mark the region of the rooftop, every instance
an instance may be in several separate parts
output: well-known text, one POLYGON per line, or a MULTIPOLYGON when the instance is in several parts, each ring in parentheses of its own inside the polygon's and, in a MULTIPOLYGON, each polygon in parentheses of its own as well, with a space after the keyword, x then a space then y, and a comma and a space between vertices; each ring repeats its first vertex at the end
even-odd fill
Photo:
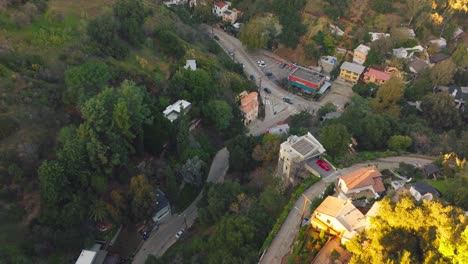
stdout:
POLYGON ((305 135, 300 137, 294 135, 289 137, 286 141, 281 144, 281 147, 287 149, 288 153, 289 152, 295 153, 295 155, 300 155, 302 159, 306 159, 317 156, 325 152, 324 148, 318 140, 309 132, 305 135))
POLYGON ((412 68, 414 73, 419 73, 421 72, 429 66, 426 62, 418 58, 414 58, 414 56, 412 60, 408 65, 408 67, 412 68))
POLYGON ((75 264, 92 264, 97 254, 97 252, 88 250, 82 250, 80 255, 75 264))
POLYGON ((157 212, 166 207, 169 203, 169 202, 164 193, 159 189, 157 189, 156 192, 156 212, 157 212))
POLYGON ((290 75, 310 82, 317 84, 321 82, 322 80, 326 78, 323 74, 300 67, 295 68, 297 69, 290 75))
POLYGON ((219 1, 215 3, 215 7, 216 5, 217 7, 222 8, 228 4, 223 1, 219 1))
POLYGON ((391 75, 388 73, 382 71, 376 70, 378 69, 369 68, 369 70, 364 73, 364 76, 368 76, 369 77, 374 76, 376 79, 381 80, 385 80, 385 81, 390 79, 391 75))
POLYGON ((342 69, 359 74, 363 74, 362 73, 365 69, 365 67, 361 65, 354 63, 348 62, 344 62, 341 67, 341 69, 342 69))
POLYGON ((433 63, 437 63, 446 59, 450 58, 450 55, 445 53, 439 53, 431 55, 429 57, 430 62, 433 63))
POLYGON ((190 102, 183 100, 178 100, 178 101, 167 107, 163 112, 164 115, 167 116, 174 112, 180 113, 180 109, 182 108, 184 110, 188 108, 191 104, 190 102))
POLYGON ((232 11, 228 10, 224 11, 223 13, 227 15, 231 15, 232 13, 232 11))
POLYGON ((255 108, 258 107, 258 93, 256 92, 252 92, 241 98, 241 103, 240 110, 245 113, 247 113, 251 111, 255 108))
POLYGON ((340 179, 344 181, 348 189, 349 190, 369 186, 373 186, 375 192, 381 192, 385 191, 385 187, 384 187, 382 179, 382 175, 375 166, 370 166, 372 167, 367 167, 358 169, 351 172, 347 174, 340 176, 340 179))
POLYGON ((365 225, 362 221, 366 219, 363 214, 354 206, 350 200, 346 200, 331 196, 328 196, 319 206, 315 211, 316 212, 330 216, 336 218, 349 232, 365 225))
POLYGON ((412 187, 422 195, 429 193, 433 194, 435 196, 440 196, 438 191, 429 184, 427 182, 421 181, 419 181, 412 184, 412 187))
POLYGON ((360 52, 366 55, 367 55, 370 49, 371 48, 365 45, 361 44, 353 51, 356 52, 360 52))

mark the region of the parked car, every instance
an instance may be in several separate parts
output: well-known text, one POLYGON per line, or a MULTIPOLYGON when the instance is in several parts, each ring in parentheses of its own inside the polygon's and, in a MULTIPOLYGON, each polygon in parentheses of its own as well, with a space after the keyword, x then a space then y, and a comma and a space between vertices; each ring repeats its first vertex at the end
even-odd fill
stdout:
POLYGON ((326 162, 320 159, 319 158, 316 162, 317 165, 326 171, 330 171, 331 168, 329 164, 326 162))
POLYGON ((214 35, 214 39, 217 40, 219 40, 219 37, 216 35, 214 35))
POLYGON ((229 56, 233 56, 235 54, 232 52, 228 52, 229 56))
POLYGON ((286 67, 287 65, 288 64, 284 63, 280 65, 281 70, 282 69, 286 67))
POLYGON ((261 63, 260 62, 259 67, 266 67, 266 64, 265 63, 261 63))
POLYGON ((273 73, 269 72, 267 72, 264 74, 268 77, 274 76, 273 75, 273 73))
POLYGON ((183 229, 179 230, 176 234, 175 237, 178 239, 182 236, 185 230, 183 229))
POLYGON ((262 60, 258 60, 257 63, 258 64, 264 64, 266 63, 262 60))
POLYGON ((291 99, 286 97, 283 97, 282 100, 287 103, 289 104, 293 104, 293 103, 291 99))
POLYGON ((265 87, 264 89, 263 89, 266 93, 271 94, 272 92, 270 89, 265 87))
POLYGON ((249 76, 250 80, 255 81, 255 77, 252 75, 249 76))

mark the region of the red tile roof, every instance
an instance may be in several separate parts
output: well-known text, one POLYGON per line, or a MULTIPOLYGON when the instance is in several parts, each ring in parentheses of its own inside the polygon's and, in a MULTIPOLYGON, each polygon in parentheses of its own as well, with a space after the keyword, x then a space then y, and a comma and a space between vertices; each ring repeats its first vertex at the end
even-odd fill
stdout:
POLYGON ((219 1, 214 4, 220 8, 222 8, 228 4, 223 1, 219 1))
POLYGON ((378 80, 385 80, 383 81, 389 80, 391 75, 388 73, 371 68, 369 70, 364 73, 365 78, 366 77, 370 77, 373 76, 378 80))
POLYGON ((382 192, 386 190, 383 184, 382 178, 382 174, 378 171, 376 167, 372 166, 371 167, 361 168, 353 171, 340 177, 345 183, 348 189, 349 190, 363 187, 368 186, 373 186, 375 192, 382 192))
POLYGON ((257 108, 259 104, 258 99, 258 93, 256 92, 252 92, 242 98, 241 100, 241 104, 240 108, 242 112, 247 113, 251 111, 252 109, 257 108))

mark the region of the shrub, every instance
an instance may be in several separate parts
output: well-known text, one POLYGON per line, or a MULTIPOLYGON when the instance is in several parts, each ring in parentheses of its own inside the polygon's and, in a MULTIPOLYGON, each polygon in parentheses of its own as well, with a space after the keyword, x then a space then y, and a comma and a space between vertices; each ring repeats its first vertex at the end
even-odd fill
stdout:
POLYGON ((1 140, 9 136, 15 132, 19 127, 18 123, 13 119, 9 117, 1 117, 0 115, 0 140, 1 140))
POLYGON ((408 149, 412 144, 412 140, 411 137, 407 136, 398 135, 394 135, 388 140, 387 145, 390 150, 399 152, 400 151, 404 151, 408 149))

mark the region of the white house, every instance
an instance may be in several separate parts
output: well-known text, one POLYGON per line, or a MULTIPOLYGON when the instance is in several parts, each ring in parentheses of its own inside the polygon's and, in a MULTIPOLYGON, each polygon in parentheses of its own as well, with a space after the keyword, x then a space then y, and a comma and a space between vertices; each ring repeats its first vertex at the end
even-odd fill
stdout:
POLYGON ((178 118, 178 117, 182 110, 183 111, 186 113, 190 110, 191 106, 191 103, 184 100, 179 100, 173 104, 168 106, 163 112, 163 115, 172 122, 178 118))
POLYGON ((291 183, 295 183, 299 175, 297 175, 300 170, 305 167, 305 162, 308 160, 321 155, 325 153, 325 149, 317 139, 309 132, 305 135, 300 137, 294 135, 289 137, 286 141, 281 144, 280 149, 278 167, 278 171, 283 178, 291 183))
POLYGON ((102 245, 98 244, 94 244, 94 245, 91 249, 87 250, 82 250, 79 257, 78 258, 75 263, 76 264, 103 264, 106 259, 107 255, 107 251, 105 250, 101 250, 102 245))
POLYGON ((390 34, 386 33, 370 32, 367 33, 371 36, 371 40, 372 42, 377 40, 379 39, 386 38, 390 37, 390 34))
POLYGON ((195 71, 197 69, 196 60, 186 60, 186 65, 183 67, 186 69, 190 69, 188 70, 195 71))
POLYGON ((216 16, 221 17, 222 17, 224 12, 228 10, 230 5, 228 2, 222 1, 218 1, 214 3, 214 7, 213 7, 212 11, 216 16))
POLYGON ((439 38, 439 39, 430 40, 429 42, 432 44, 437 44, 439 46, 440 50, 446 49, 447 45, 447 41, 443 38, 439 38))

